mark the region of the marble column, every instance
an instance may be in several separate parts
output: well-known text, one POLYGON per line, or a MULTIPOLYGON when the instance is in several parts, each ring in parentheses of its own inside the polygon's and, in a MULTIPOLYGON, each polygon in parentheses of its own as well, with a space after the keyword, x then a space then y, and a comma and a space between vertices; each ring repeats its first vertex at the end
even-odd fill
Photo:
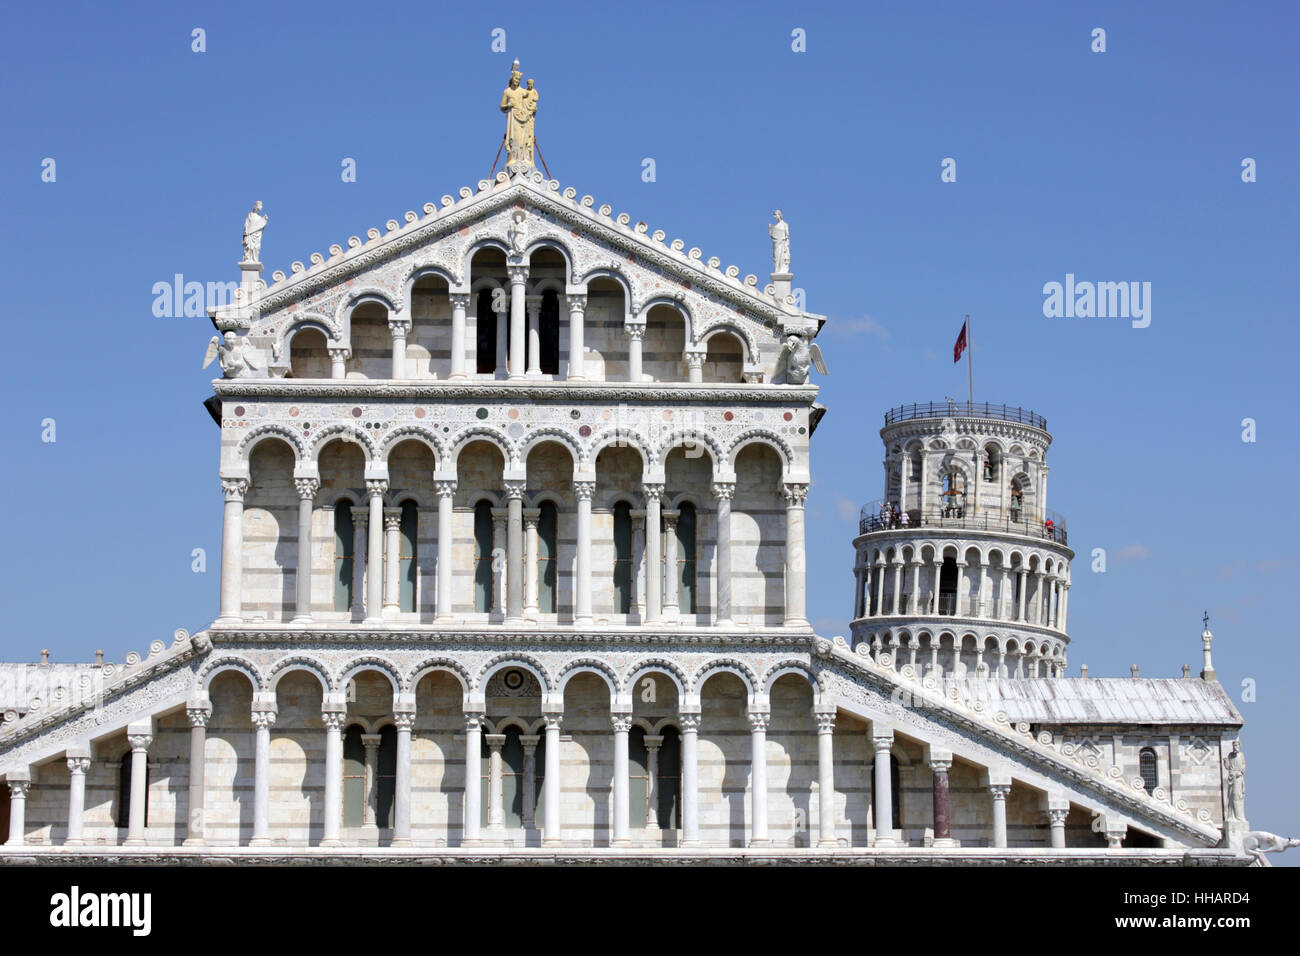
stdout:
POLYGON ((466 315, 471 295, 464 293, 454 293, 449 296, 452 309, 450 372, 449 379, 463 379, 467 377, 466 366, 466 315))
POLYGON ((886 616, 883 602, 884 598, 884 578, 886 566, 884 562, 883 558, 878 558, 876 563, 874 576, 876 589, 875 602, 875 616, 886 616))
POLYGON ((354 618, 360 619, 365 617, 365 589, 369 507, 365 506, 353 506, 352 511, 354 529, 353 558, 353 584, 350 610, 354 618))
POLYGON ((205 844, 205 788, 206 766, 206 726, 211 714, 210 707, 187 707, 186 713, 191 726, 188 777, 188 815, 187 834, 183 845, 200 846, 205 844))
POLYGON ((665 510, 662 514, 664 529, 664 586, 665 596, 662 610, 665 621, 676 622, 680 619, 679 581, 677 524, 678 514, 677 510, 665 510))
POLYGON ((630 846, 630 812, 629 733, 632 723, 631 714, 616 713, 611 715, 614 743, 613 778, 613 820, 611 846, 630 846))
POLYGON ((679 724, 681 732, 681 766, 682 846, 696 846, 700 845, 698 798, 698 732, 701 716, 697 713, 684 713, 679 715, 679 724))
POLYGON ((933 580, 931 599, 932 601, 930 613, 938 617, 940 613, 941 579, 942 564, 941 560, 932 562, 933 580))
POLYGON ((785 626, 806 626, 806 596, 805 505, 809 485, 802 483, 786 483, 783 488, 786 508, 785 626))
POLYGON ((77 846, 84 844, 84 810, 86 775, 91 763, 88 746, 69 750, 65 761, 69 772, 69 785, 66 845, 77 846))
POLYGON ((478 846, 481 842, 481 762, 482 732, 485 716, 482 712, 467 712, 465 716, 466 722, 465 776, 463 809, 464 813, 462 846, 478 846))
POLYGON ((242 585, 242 531, 243 499, 250 486, 250 481, 245 478, 223 478, 221 482, 225 501, 223 517, 219 622, 230 624, 238 623, 241 617, 242 585))
POLYGON ((664 487, 663 483, 645 482, 643 488, 646 516, 646 539, 645 562, 646 571, 645 624, 658 624, 661 620, 662 587, 661 582, 661 498, 664 487))
POLYGON ((889 847, 897 845, 893 835, 891 769, 891 749, 893 741, 893 730, 883 730, 872 727, 872 739, 874 754, 873 796, 874 802, 874 819, 876 834, 875 847, 889 847))
POLYGON ((128 729, 128 742, 131 748, 131 782, 129 798, 128 833, 123 845, 145 845, 148 791, 148 747, 153 743, 152 731, 138 728, 133 724, 128 729))
POLYGON ((1019 589, 1017 605, 1016 620, 1021 622, 1025 622, 1026 606, 1027 578, 1027 571, 1023 568, 1018 571, 1019 583, 1019 589))
POLYGON ((814 715, 817 722, 818 736, 818 797, 819 819, 818 847, 834 847, 838 845, 835 818, 834 763, 833 735, 836 718, 836 711, 817 711, 814 715))
POLYGON ((395 712, 394 719, 396 730, 396 759, 392 846, 411 846, 411 737, 416 715, 413 709, 395 712))
POLYGON ((706 354, 705 352, 697 351, 687 351, 685 354, 685 359, 688 371, 688 382, 693 384, 696 383, 702 383, 703 378, 703 374, 702 370, 706 354))
POLYGON ((408 377, 406 373, 406 344, 411 325, 410 318, 401 318, 399 313, 397 318, 391 318, 388 323, 392 339, 391 379, 404 379, 408 377))
POLYGON ((527 295, 526 299, 527 315, 527 362, 526 375, 530 377, 536 377, 541 375, 540 362, 540 342, 539 319, 540 307, 542 299, 541 295, 527 295))
POLYGON ((509 378, 516 379, 524 377, 526 336, 525 321, 526 305, 525 286, 528 275, 528 266, 508 266, 508 271, 511 289, 510 303, 509 370, 509 378))
POLYGON ((296 584, 295 593, 295 614, 293 624, 311 623, 312 533, 314 498, 320 484, 319 480, 314 478, 296 478, 294 481, 299 500, 298 515, 296 584))
POLYGON ((1066 821, 1068 814, 1068 808, 1051 808, 1046 811, 1049 819, 1050 829, 1050 846, 1054 849, 1061 849, 1066 847, 1065 834, 1066 821))
POLYGON ((360 738, 364 751, 364 774, 363 827, 374 828, 378 827, 377 814, 378 767, 378 753, 382 738, 380 734, 362 734, 360 738))
POLYGON ((493 522, 492 579, 492 593, 491 610, 497 621, 503 620, 506 613, 507 596, 506 591, 507 585, 506 581, 508 560, 507 545, 507 522, 509 513, 509 509, 493 508, 491 512, 493 522))
POLYGON ((636 620, 644 622, 646 618, 646 607, 645 603, 646 583, 645 547, 646 539, 645 516, 644 509, 631 509, 629 513, 632 530, 631 561, 631 583, 632 593, 629 605, 629 614, 635 616, 636 620))
POLYGON ((539 533, 540 509, 536 508, 523 509, 524 538, 525 589, 523 615, 528 620, 536 621, 539 616, 539 533))
POLYGON ((384 601, 382 614, 387 619, 393 619, 398 615, 400 607, 400 537, 401 509, 397 507, 386 507, 384 511, 384 539, 385 543, 384 560, 384 601))
POLYGON ((329 347, 328 350, 331 361, 331 379, 336 380, 341 380, 346 378, 346 363, 351 357, 351 349, 344 347, 329 347))
POLYGON ((365 617, 367 622, 375 623, 382 619, 383 590, 383 531, 383 496, 388 486, 387 480, 366 480, 367 492, 369 496, 368 543, 366 558, 367 582, 367 594, 365 617))
POLYGON ((991 846, 998 848, 1006 848, 1007 841, 1006 799, 1011 789, 1009 784, 993 784, 988 787, 992 800, 992 819, 991 846))
POLYGON ((987 579, 987 567, 982 560, 979 567, 978 590, 974 600, 971 617, 976 617, 983 618, 987 617, 984 597, 987 579))
POLYGON ((524 829, 536 829, 535 801, 536 781, 536 748, 541 738, 537 735, 520 735, 520 741, 523 752, 523 783, 522 806, 522 822, 524 829))
POLYGON ((949 777, 952 761, 951 756, 931 756, 929 763, 932 775, 933 823, 933 847, 956 847, 956 841, 951 838, 951 818, 949 777))
POLYGON ((525 481, 506 480, 505 484, 507 499, 507 565, 506 576, 507 598, 507 621, 520 623, 523 619, 523 575, 524 569, 523 546, 523 498, 525 481))
POLYGON ((896 557, 889 562, 893 571, 892 590, 890 602, 891 614, 896 617, 904 612, 901 591, 902 585, 902 575, 904 564, 901 557, 896 557))
POLYGON ((920 573, 921 561, 912 561, 909 565, 912 571, 910 593, 908 605, 906 612, 910 615, 917 615, 919 608, 920 573))
POLYGON ((577 501, 577 551, 575 569, 575 623, 587 625, 592 622, 592 575, 591 552, 592 514, 591 510, 595 480, 575 480, 573 486, 577 501))
POLYGON ((965 572, 968 565, 963 561, 955 561, 956 569, 956 589, 954 597, 954 616, 963 617, 963 598, 965 597, 966 577, 965 572))
POLYGON ((270 782, 270 728, 274 725, 277 715, 274 709, 253 709, 251 717, 255 730, 255 760, 253 828, 250 846, 262 846, 271 844, 269 822, 270 782))
POLYGON ((488 790, 489 796, 488 829, 496 842, 504 838, 504 789, 502 752, 507 736, 503 734, 485 734, 484 739, 489 749, 489 767, 488 790))
POLYGON ((726 626, 732 624, 732 578, 731 574, 732 554, 731 504, 735 489, 735 482, 714 482, 711 489, 715 500, 716 540, 715 625, 726 626))
POLYGON ((323 821, 322 846, 336 846, 340 844, 340 833, 342 814, 342 802, 343 748, 342 733, 347 714, 341 710, 326 710, 321 713, 325 731, 325 779, 323 805, 323 821))
POLYGON ((5 846, 25 846, 25 804, 31 785, 30 778, 27 771, 9 773, 6 779, 10 798, 10 813, 9 836, 5 846))
POLYGON ((567 377, 571 380, 581 380, 585 378, 584 369, 584 315, 587 303, 586 293, 568 294, 566 300, 569 313, 569 348, 567 377))
POLYGON ((543 787, 544 791, 544 810, 543 841, 544 845, 556 846, 562 844, 561 822, 560 735, 562 714, 544 714, 545 728, 545 763, 543 787))
POLYGON ((439 479, 434 482, 438 499, 437 558, 437 620, 443 623, 454 621, 453 600, 453 498, 456 488, 456 480, 439 479))
POLYGON ((658 818, 659 781, 658 756, 664 739, 662 735, 645 735, 644 739, 647 755, 647 807, 646 830, 655 832, 661 828, 658 818))
POLYGON ((1060 596, 1060 600, 1057 629, 1063 633, 1067 631, 1068 594, 1070 587, 1069 582, 1063 582, 1060 596))
POLYGON ((643 339, 646 327, 645 323, 629 323, 624 326, 628 342, 629 381, 635 383, 643 381, 642 356, 643 339))
POLYGON ((769 837, 767 809, 766 730, 771 714, 750 711, 747 716, 751 727, 751 827, 750 846, 764 846, 770 843, 769 837))
POLYGON ((496 338, 495 379, 507 378, 508 373, 508 330, 510 326, 510 314, 508 309, 496 312, 497 331, 496 338))

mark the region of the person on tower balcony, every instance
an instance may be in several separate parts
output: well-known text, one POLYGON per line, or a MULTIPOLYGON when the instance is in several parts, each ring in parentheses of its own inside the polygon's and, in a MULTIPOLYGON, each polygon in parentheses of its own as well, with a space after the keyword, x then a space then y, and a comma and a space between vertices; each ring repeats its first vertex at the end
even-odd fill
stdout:
POLYGON ((1050 539, 1054 539, 1054 523, 1052 519, 1048 518, 1044 523, 1044 532, 1046 537, 1050 539))

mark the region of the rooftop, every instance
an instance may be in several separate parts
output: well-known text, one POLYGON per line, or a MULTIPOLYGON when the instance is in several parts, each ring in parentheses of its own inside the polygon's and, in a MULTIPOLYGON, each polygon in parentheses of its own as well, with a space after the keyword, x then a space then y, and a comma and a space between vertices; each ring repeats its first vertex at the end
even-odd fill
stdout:
POLYGON ((1001 404, 944 401, 901 405, 891 409, 885 415, 885 426, 916 419, 957 417, 986 418, 1025 424, 1047 431, 1046 419, 1029 409, 1001 404))

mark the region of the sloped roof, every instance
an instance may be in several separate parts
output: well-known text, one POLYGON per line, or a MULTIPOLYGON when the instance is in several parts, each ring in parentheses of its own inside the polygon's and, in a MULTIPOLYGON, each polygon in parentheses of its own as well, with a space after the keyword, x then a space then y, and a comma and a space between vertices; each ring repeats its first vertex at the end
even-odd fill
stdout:
POLYGON ((1051 678, 1017 679, 962 678, 945 680, 946 686, 956 686, 966 700, 983 699, 991 711, 1004 710, 1011 722, 1024 721, 1033 724, 1207 724, 1240 726, 1243 720, 1219 683, 1200 679, 1102 678, 1051 678))

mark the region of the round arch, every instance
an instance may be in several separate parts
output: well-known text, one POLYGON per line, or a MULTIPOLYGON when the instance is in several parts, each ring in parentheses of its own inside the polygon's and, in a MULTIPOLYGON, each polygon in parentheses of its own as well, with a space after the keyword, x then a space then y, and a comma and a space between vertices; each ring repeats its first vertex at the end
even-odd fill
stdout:
POLYGON ((295 463, 300 462, 305 458, 305 452, 298 436, 286 426, 275 424, 267 424, 256 427, 241 440, 236 452, 238 460, 247 463, 255 446, 268 439, 278 439, 288 444, 295 458, 295 463))
POLYGON ((323 695, 327 695, 333 690, 327 669, 323 663, 308 655, 295 655, 278 660, 267 672, 267 691, 276 692, 279 682, 286 674, 297 671, 310 673, 320 682, 323 695))
POLYGON ((377 450, 372 440, 365 432, 353 425, 345 423, 336 423, 322 428, 314 437, 307 457, 310 461, 319 462, 320 455, 326 445, 336 440, 359 445, 362 449, 367 462, 379 460, 377 450))
POLYGON ((402 682, 403 678, 396 664, 384 657, 371 655, 350 660, 340 672, 335 683, 337 687, 346 689, 349 681, 363 671, 372 671, 382 674, 390 681, 394 698, 405 689, 402 682))

